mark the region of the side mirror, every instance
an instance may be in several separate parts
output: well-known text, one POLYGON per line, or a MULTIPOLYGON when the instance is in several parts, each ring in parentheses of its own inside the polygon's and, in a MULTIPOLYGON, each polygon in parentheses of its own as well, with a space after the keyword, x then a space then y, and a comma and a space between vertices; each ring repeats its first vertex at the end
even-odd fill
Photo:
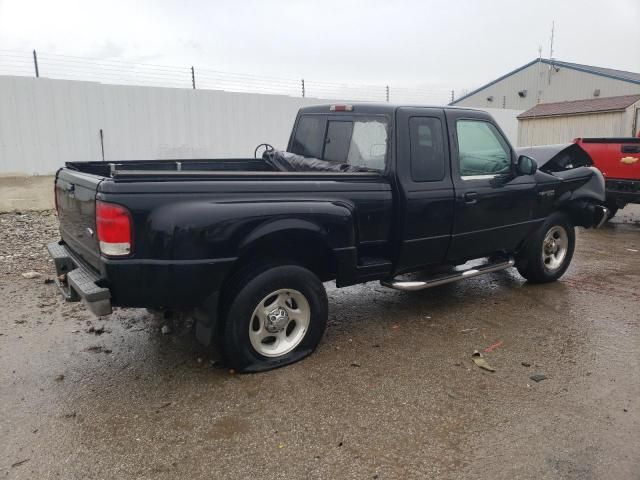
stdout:
POLYGON ((518 176, 529 175, 533 175, 537 170, 537 165, 536 161, 532 158, 525 155, 520 155, 517 160, 516 167, 516 173, 518 176))

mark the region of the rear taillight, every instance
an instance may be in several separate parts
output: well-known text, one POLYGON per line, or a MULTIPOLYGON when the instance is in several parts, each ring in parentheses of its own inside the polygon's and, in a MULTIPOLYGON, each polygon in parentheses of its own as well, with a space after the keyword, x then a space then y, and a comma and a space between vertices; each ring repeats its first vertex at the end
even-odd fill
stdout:
POLYGON ((54 201, 56 213, 60 214, 59 213, 59 208, 57 194, 57 182, 54 181, 54 193, 53 191, 54 197, 54 201))
POLYGON ((120 205, 108 203, 100 201, 96 201, 96 229, 101 253, 108 257, 122 256, 126 256, 131 253, 132 243, 132 238, 131 217, 129 211, 120 205))

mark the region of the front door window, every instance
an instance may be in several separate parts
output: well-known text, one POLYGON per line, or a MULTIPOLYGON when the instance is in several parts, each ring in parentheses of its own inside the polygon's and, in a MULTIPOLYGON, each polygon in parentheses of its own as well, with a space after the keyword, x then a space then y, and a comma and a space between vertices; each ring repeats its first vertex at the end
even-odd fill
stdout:
POLYGON ((495 126, 487 122, 475 120, 458 120, 456 126, 458 145, 459 171, 462 179, 470 179, 490 177, 509 172, 510 168, 510 150, 506 142, 495 126))

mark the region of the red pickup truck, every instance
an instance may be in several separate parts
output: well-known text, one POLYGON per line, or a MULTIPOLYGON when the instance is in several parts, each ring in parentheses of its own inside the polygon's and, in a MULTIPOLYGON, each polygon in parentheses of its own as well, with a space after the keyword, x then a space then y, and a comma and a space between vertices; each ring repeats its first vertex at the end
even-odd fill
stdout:
POLYGON ((628 203, 640 203, 640 137, 629 137, 625 138, 578 138, 573 141, 587 152, 593 161, 595 166, 601 171, 605 178, 606 192, 606 205, 610 212, 610 218, 614 216, 619 208, 623 208, 628 203))

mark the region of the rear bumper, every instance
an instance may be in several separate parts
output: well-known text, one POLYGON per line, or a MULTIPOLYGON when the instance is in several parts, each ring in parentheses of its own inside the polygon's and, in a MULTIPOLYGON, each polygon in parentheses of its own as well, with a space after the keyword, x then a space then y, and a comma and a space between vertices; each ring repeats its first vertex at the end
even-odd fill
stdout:
POLYGON ((83 300, 91 311, 97 315, 105 315, 111 312, 112 306, 123 307, 156 308, 190 308, 202 305, 209 297, 219 291, 236 258, 226 258, 198 260, 110 259, 100 257, 99 269, 94 269, 74 254, 75 253, 63 241, 48 244, 49 252, 55 263, 58 276, 58 283, 63 294, 68 301, 83 300))
POLYGON ((98 316, 108 315, 112 312, 111 293, 109 289, 99 285, 100 278, 92 271, 74 259, 65 245, 60 242, 52 242, 46 246, 55 264, 57 275, 56 282, 61 292, 67 301, 77 301, 82 300, 90 311, 98 316))
POLYGON ((606 179, 606 195, 608 201, 612 201, 618 204, 618 206, 623 206, 627 203, 640 203, 640 180, 612 179, 606 179))

